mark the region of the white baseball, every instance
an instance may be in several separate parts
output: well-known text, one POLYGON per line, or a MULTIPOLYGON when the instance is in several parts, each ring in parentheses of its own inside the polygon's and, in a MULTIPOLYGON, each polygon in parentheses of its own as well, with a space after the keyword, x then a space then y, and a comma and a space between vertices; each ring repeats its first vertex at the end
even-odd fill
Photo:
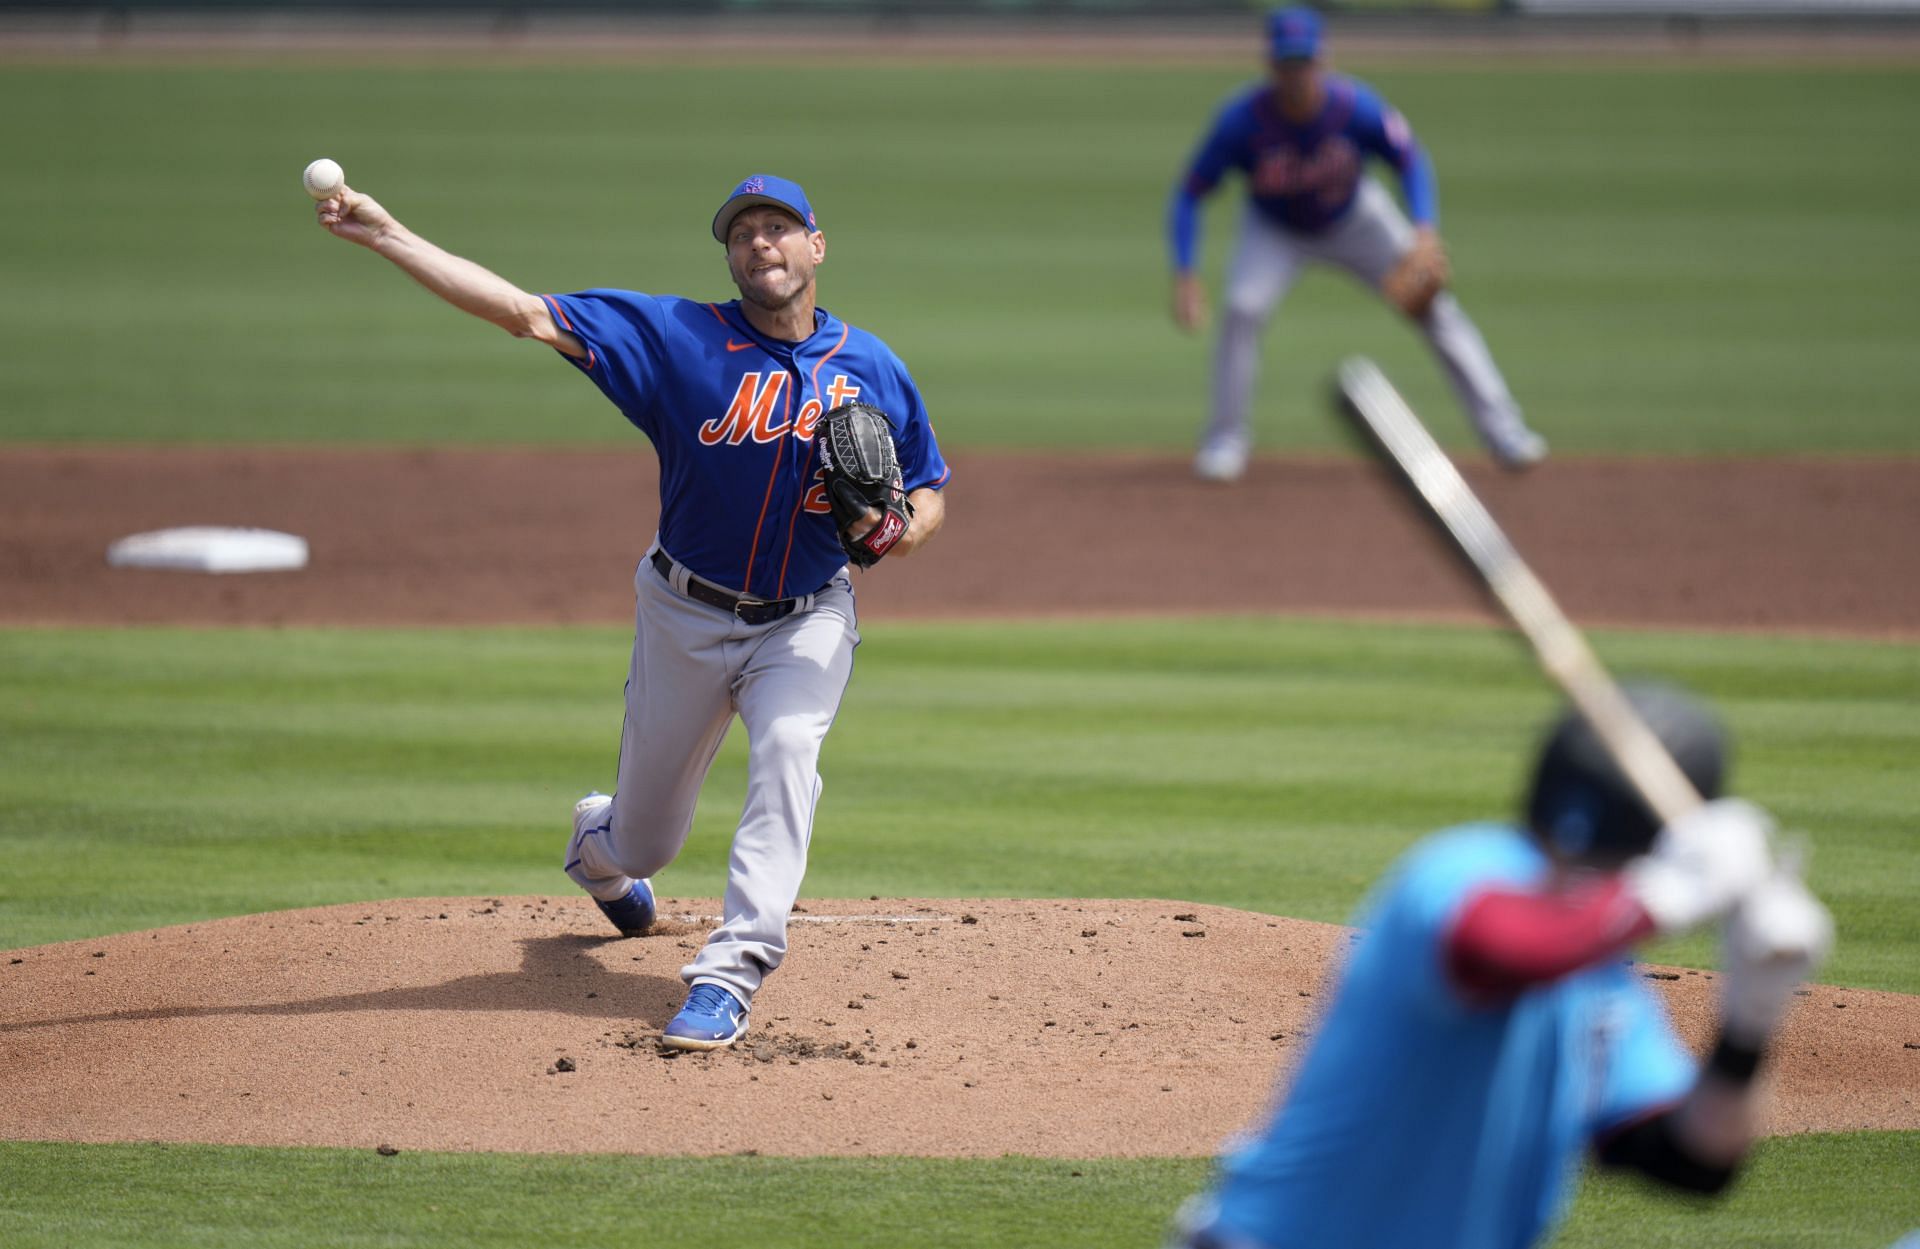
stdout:
POLYGON ((338 193, 344 185, 344 172, 339 163, 329 158, 319 158, 307 165, 302 176, 303 184, 308 194, 316 201, 328 199, 338 193))

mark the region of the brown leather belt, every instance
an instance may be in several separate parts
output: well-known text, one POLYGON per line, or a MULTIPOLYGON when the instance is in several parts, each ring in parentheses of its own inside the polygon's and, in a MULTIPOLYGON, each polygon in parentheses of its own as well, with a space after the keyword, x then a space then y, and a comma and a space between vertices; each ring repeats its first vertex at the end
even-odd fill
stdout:
MULTIPOLYGON (((764 600, 752 596, 737 594, 688 574, 684 591, 686 596, 730 614, 749 625, 761 625, 779 620, 793 613, 804 601, 804 596, 774 600, 764 600)), ((662 549, 656 547, 651 556, 652 565, 671 586, 674 561, 662 549)))

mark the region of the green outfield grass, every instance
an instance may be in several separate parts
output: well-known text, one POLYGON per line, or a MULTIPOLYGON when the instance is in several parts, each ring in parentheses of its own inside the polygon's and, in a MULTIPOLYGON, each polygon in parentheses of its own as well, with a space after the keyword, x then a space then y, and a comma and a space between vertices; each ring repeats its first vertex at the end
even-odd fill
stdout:
MULTIPOLYGON (((1207 1165, 1199 1160, 1059 1160, 1012 1157, 978 1161, 719 1158, 544 1157, 321 1150, 256 1150, 195 1146, 97 1146, 0 1143, 0 1169, 11 1181, 0 1193, 0 1240, 17 1249, 163 1249, 482 1246, 595 1246, 680 1241, 724 1225, 724 1242, 782 1249, 1018 1249, 1112 1249, 1157 1246, 1173 1210, 1205 1181, 1207 1165)), ((1617 1176, 1587 1182, 1554 1249, 1690 1249, 1703 1244, 1784 1249, 1881 1249, 1920 1221, 1911 1175, 1920 1162, 1920 1134, 1872 1134, 1767 1140, 1730 1196, 1711 1204, 1671 1197, 1617 1176)))
MULTIPOLYGON (((0 279, 10 296, 0 308, 0 440, 592 441, 635 436, 587 383, 541 351, 441 307, 379 261, 319 233, 296 176, 309 157, 328 153, 418 230, 537 291, 613 285, 718 298, 731 292, 705 223, 725 190, 748 170, 775 169, 806 181, 831 239, 824 303, 891 340, 916 371, 948 446, 1185 446, 1204 408, 1209 347, 1168 325, 1162 216, 1168 188, 1215 105, 1245 76, 1235 70, 942 66, 463 68, 308 64, 154 68, 9 65, 0 85, 0 279), (777 75, 788 112, 769 112, 763 82, 777 75)), ((1910 227, 1920 176, 1920 82, 1908 68, 1518 65, 1435 69, 1356 65, 1407 111, 1435 154, 1461 292, 1536 422, 1562 451, 1920 452, 1920 375, 1911 342, 1920 320, 1920 233, 1910 227)), ((1319 403, 1330 366, 1353 350, 1377 355, 1452 445, 1468 445, 1462 421, 1417 340, 1369 297, 1330 277, 1311 277, 1274 328, 1257 423, 1264 446, 1321 449, 1335 439, 1319 403)), ((1208 271, 1218 274, 1234 210, 1223 195, 1209 218, 1208 271)))
MULTIPOLYGON (((1414 838, 1439 825, 1512 812, 1536 730, 1554 703, 1511 639, 1495 630, 1231 619, 1089 624, 892 625, 872 628, 821 768, 828 782, 806 888, 809 896, 1162 896, 1335 922, 1347 918, 1376 874, 1414 838)), ((378 897, 567 891, 558 866, 572 800, 588 788, 612 788, 628 634, 611 629, 455 631, 5 631, 0 644, 0 947, 103 934, 213 916, 378 897), (99 889, 99 870, 138 887, 99 889)), ((1920 992, 1920 916, 1910 904, 1920 853, 1910 833, 1920 741, 1920 650, 1893 644, 1608 632, 1599 643, 1617 668, 1678 678, 1715 699, 1739 736, 1738 787, 1816 839, 1813 879, 1838 914, 1844 940, 1827 974, 1838 983, 1920 992)), ((745 734, 734 732, 704 794, 689 851, 659 879, 668 893, 717 895, 743 792, 745 734)), ((1712 958, 1702 939, 1660 952, 1682 962, 1712 958)))

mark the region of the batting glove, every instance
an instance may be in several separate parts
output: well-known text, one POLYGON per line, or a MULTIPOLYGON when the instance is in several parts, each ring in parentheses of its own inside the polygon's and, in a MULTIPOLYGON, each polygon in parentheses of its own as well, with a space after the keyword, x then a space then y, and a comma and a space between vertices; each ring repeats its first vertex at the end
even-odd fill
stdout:
POLYGON ((1773 820, 1760 808, 1741 799, 1721 799, 1704 805, 1662 829, 1649 853, 1630 864, 1623 873, 1628 894, 1636 899, 1661 933, 1684 931, 1721 916, 1762 883, 1773 869, 1770 845, 1773 820))
POLYGON ((1835 934, 1831 915, 1806 887, 1796 872, 1779 870, 1743 898, 1729 917, 1723 936, 1723 1035, 1741 1044, 1758 1048, 1776 1028, 1795 989, 1821 965, 1831 950, 1835 934))

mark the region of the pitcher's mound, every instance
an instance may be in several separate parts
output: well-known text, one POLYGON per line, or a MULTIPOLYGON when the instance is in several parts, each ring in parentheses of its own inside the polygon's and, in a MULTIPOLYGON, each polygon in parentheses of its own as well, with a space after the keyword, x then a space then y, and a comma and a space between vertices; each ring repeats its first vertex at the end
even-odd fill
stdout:
MULTIPOLYGON (((711 900, 661 899, 668 920, 645 939, 618 940, 585 897, 389 901, 247 917, 10 952, 0 963, 0 1050, 9 1074, 0 1138, 93 1141, 141 1140, 510 1151, 1071 1156, 1211 1154, 1266 1106, 1276 1078, 1302 1049, 1345 928, 1185 903, 1149 901, 810 900, 796 917, 788 960, 755 1001, 751 1033, 732 1051, 668 1056, 656 1040, 684 994, 678 971, 694 954, 717 907, 711 900)), ((1773 1131, 1918 1128, 1920 1001, 1897 995, 1819 987, 1802 999, 1781 1048, 1773 1131)), ((1702 1044, 1710 1024, 1711 975, 1651 968, 1691 1043, 1702 1044)))

